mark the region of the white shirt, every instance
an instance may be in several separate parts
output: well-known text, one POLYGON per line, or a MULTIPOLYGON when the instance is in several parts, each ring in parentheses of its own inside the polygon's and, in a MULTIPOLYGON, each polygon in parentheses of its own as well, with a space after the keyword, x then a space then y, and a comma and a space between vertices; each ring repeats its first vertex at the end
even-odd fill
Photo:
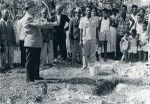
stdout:
POLYGON ((93 19, 95 18, 89 18, 89 19, 86 17, 82 17, 84 18, 81 18, 79 25, 79 29, 82 29, 83 30, 83 34, 82 39, 83 41, 88 40, 93 40, 94 39, 95 41, 96 37, 96 28, 98 27, 98 23, 97 20, 93 19))
POLYGON ((23 22, 24 22, 23 18, 19 20, 18 20, 16 28, 17 29, 17 33, 19 37, 19 40, 24 40, 25 38, 25 34, 22 27, 23 22))
POLYGON ((140 40, 142 43, 146 43, 148 38, 146 30, 145 32, 142 32, 140 36, 140 40))
POLYGON ((57 20, 60 21, 61 15, 57 15, 57 20))
POLYGON ((141 33, 143 30, 143 26, 142 25, 144 24, 136 22, 135 24, 136 28, 135 28, 137 32, 137 34, 141 34, 141 33))
POLYGON ((108 31, 110 28, 110 19, 109 18, 105 19, 103 18, 102 17, 101 26, 100 32, 108 31))
POLYGON ((135 15, 131 14, 131 16, 136 23, 137 21, 137 15, 135 15))

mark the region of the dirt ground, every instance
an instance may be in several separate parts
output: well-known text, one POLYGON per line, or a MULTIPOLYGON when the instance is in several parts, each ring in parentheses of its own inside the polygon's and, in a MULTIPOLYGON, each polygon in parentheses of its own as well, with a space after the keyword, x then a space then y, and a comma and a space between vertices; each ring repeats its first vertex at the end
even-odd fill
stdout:
POLYGON ((72 67, 67 63, 62 63, 55 65, 51 68, 47 67, 40 69, 40 75, 46 79, 42 81, 36 81, 32 83, 26 83, 25 78, 25 69, 16 68, 9 71, 5 73, 0 73, 0 104, 149 104, 150 94, 150 78, 148 72, 148 64, 142 63, 131 64, 127 64, 109 60, 107 63, 99 62, 100 65, 115 65, 112 70, 107 67, 108 70, 106 70, 93 77, 89 75, 89 70, 83 70, 79 67, 72 67), (139 73, 137 73, 138 71, 139 69, 139 73), (144 72, 144 74, 140 73, 144 72))

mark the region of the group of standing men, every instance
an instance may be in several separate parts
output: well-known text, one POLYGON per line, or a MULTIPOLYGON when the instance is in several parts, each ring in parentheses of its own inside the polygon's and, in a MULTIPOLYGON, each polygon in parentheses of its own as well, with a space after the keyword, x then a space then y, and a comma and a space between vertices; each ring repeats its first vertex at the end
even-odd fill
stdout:
MULTIPOLYGON (((109 10, 105 8, 102 11, 103 17, 96 16, 97 9, 91 7, 90 5, 85 8, 85 16, 83 16, 79 7, 76 8, 74 17, 70 19, 66 15, 62 14, 62 9, 60 5, 57 5, 55 11, 56 13, 51 18, 47 18, 48 13, 48 9, 44 8, 41 13, 42 17, 39 19, 36 18, 35 15, 37 7, 34 1, 29 1, 25 3, 25 14, 22 19, 17 22, 17 34, 19 34, 19 38, 21 54, 21 66, 26 68, 27 82, 37 80, 43 79, 39 74, 40 60, 42 64, 51 63, 51 60, 54 59, 54 62, 57 62, 59 51, 63 61, 66 61, 67 57, 66 40, 66 32, 69 28, 69 36, 72 52, 72 63, 75 64, 79 61, 83 63, 83 69, 88 68, 89 64, 96 62, 96 54, 98 50, 98 47, 102 47, 104 51, 104 62, 107 58, 107 51, 109 43, 108 40, 108 36, 112 36, 111 39, 116 39, 111 43, 110 48, 114 48, 114 52, 118 59, 121 58, 122 54, 120 51, 120 42, 123 35, 125 31, 130 31, 133 26, 135 22, 133 15, 132 17, 127 15, 127 6, 123 5, 121 9, 121 13, 116 16, 116 13, 111 15, 109 10), (129 20, 131 22, 129 28, 127 28, 129 20), (69 23, 69 26, 65 27, 66 23, 69 23), (111 27, 113 31, 109 31, 111 27), (111 19, 110 16, 114 16, 111 19), (113 33, 115 35, 109 35, 113 33)), ((13 58, 14 53, 13 53, 15 46, 17 46, 16 38, 14 33, 14 29, 12 23, 8 21, 9 12, 6 8, 2 12, 2 18, 0 21, 0 39, 1 39, 0 43, 1 47, 0 46, 1 52, 1 69, 5 69, 6 67, 13 68, 13 58)))

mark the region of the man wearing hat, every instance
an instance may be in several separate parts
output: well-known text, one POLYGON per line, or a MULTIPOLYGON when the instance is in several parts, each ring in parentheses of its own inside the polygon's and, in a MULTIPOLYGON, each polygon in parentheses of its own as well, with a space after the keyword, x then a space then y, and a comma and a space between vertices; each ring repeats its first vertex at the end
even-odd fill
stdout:
POLYGON ((24 46, 26 49, 26 66, 25 64, 26 72, 27 82, 31 81, 32 83, 35 80, 40 80, 44 78, 39 77, 39 72, 40 60, 40 56, 43 39, 42 38, 41 28, 46 29, 53 28, 51 27, 59 25, 59 22, 42 22, 38 20, 35 19, 34 15, 36 12, 36 6, 34 2, 35 1, 28 1, 28 3, 27 1, 25 5, 26 11, 26 13, 23 18, 24 18, 23 21, 24 19, 22 26, 22 27, 24 31, 25 37, 24 42, 24 46))
POLYGON ((80 63, 82 59, 81 54, 81 50, 79 46, 80 40, 80 33, 79 24, 81 17, 81 11, 79 7, 78 6, 75 10, 75 17, 73 17, 70 21, 69 27, 69 31, 70 39, 72 43, 72 64, 74 65, 77 61, 77 55, 79 55, 79 61, 80 63))

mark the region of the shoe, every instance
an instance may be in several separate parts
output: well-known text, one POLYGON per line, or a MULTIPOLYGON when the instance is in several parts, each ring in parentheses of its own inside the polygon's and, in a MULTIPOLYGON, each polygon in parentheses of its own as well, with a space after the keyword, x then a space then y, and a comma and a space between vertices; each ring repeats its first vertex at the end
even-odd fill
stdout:
POLYGON ((88 69, 88 66, 85 66, 81 69, 84 70, 88 69))
POLYGON ((44 80, 44 78, 42 77, 36 77, 35 80, 44 80))
POLYGON ((34 79, 27 79, 26 82, 34 82, 34 79))
POLYGON ((54 62, 57 63, 59 61, 56 59, 54 59, 54 62))
POLYGON ((9 69, 13 69, 15 67, 13 65, 9 65, 8 67, 9 69))

